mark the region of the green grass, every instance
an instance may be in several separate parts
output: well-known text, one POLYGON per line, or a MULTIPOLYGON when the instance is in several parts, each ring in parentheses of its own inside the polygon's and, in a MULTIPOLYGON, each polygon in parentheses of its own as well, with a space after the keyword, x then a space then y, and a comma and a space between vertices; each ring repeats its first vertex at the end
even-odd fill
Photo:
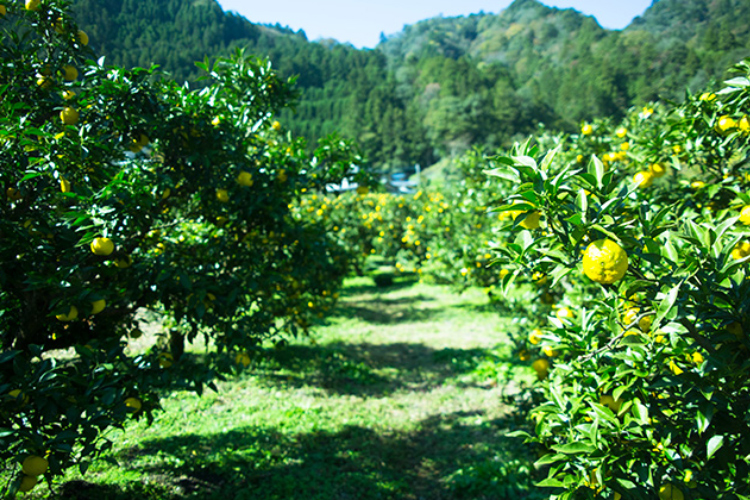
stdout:
POLYGON ((515 426, 512 413, 500 403, 505 386, 498 383, 498 369, 507 368, 505 348, 507 322, 484 307, 487 298, 477 289, 458 295, 446 288, 398 280, 390 287, 376 287, 371 278, 349 279, 334 317, 310 339, 295 339, 285 348, 269 352, 269 356, 236 379, 219 384, 219 390, 199 397, 182 391, 165 395, 161 412, 152 426, 136 421, 125 430, 109 433, 115 447, 106 460, 97 461, 83 477, 72 473, 45 495, 55 499, 250 499, 259 500, 543 498, 530 487, 533 473, 525 445, 504 435, 515 426))

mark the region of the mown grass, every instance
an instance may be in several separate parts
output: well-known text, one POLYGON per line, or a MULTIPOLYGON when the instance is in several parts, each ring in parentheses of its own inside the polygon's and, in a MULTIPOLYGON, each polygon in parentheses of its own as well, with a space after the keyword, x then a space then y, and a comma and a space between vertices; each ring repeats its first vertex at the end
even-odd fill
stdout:
POLYGON ((57 499, 307 499, 438 499, 543 498, 532 486, 532 458, 520 440, 505 437, 516 425, 512 411, 501 404, 502 391, 514 390, 498 382, 500 372, 512 369, 506 358, 507 322, 483 306, 487 300, 478 289, 459 295, 446 288, 398 280, 388 288, 377 288, 369 278, 349 279, 340 304, 330 323, 318 329, 312 339, 295 339, 284 349, 270 351, 267 357, 236 379, 219 384, 219 390, 199 397, 187 392, 168 393, 153 425, 137 422, 109 435, 116 445, 105 461, 96 462, 83 477, 73 472, 48 493, 35 495, 57 499))

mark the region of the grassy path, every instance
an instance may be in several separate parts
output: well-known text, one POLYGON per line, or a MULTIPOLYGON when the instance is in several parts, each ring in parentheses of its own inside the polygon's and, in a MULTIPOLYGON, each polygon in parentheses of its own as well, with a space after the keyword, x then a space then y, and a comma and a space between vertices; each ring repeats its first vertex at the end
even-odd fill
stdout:
POLYGON ((154 425, 135 424, 115 435, 114 465, 99 461, 82 477, 69 477, 52 498, 103 500, 141 498, 333 500, 337 499, 440 499, 526 498, 528 462, 517 458, 520 442, 503 437, 510 423, 500 399, 503 388, 494 383, 499 344, 506 339, 503 320, 483 307, 487 299, 477 290, 458 295, 443 287, 413 284, 377 289, 369 279, 350 280, 334 319, 316 333, 315 340, 298 339, 240 378, 221 384, 219 393, 209 392, 200 398, 179 392, 168 395, 154 425))

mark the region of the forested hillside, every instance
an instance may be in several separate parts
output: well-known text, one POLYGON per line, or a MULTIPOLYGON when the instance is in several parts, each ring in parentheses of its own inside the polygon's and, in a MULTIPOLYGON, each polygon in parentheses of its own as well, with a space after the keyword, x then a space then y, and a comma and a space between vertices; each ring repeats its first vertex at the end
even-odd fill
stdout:
POLYGON ((281 117, 287 127, 312 141, 335 130, 358 140, 371 163, 388 169, 418 163, 426 165, 475 144, 500 145, 535 129, 541 123, 552 129, 574 130, 582 120, 597 116, 621 116, 629 106, 660 98, 679 99, 687 87, 695 89, 723 76, 724 68, 748 55, 750 47, 750 29, 745 21, 750 11, 749 0, 660 0, 623 31, 605 30, 593 19, 571 9, 549 8, 535 0, 517 0, 501 13, 425 20, 384 39, 375 50, 361 50, 330 40, 309 42, 304 34, 281 27, 254 24, 235 14, 223 12, 215 0, 76 0, 77 17, 90 33, 93 47, 113 62, 127 66, 159 64, 179 78, 195 82, 199 72, 192 62, 243 47, 260 56, 268 56, 283 76, 297 76, 300 99, 295 112, 281 117))

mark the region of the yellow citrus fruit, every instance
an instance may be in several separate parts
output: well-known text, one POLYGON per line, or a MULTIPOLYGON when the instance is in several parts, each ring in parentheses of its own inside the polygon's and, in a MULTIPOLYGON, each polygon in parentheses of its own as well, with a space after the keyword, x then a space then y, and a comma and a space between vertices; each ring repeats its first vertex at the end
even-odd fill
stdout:
POLYGON ((623 403, 622 399, 615 400, 612 395, 604 395, 600 397, 600 404, 609 408, 615 413, 618 413, 623 403))
POLYGON ((131 152, 136 153, 140 152, 144 147, 150 144, 150 139, 144 134, 140 134, 138 138, 133 138, 129 146, 128 147, 131 152))
POLYGON ((64 179, 60 179, 60 184, 61 192, 66 193, 67 193, 71 192, 72 188, 71 183, 64 179))
POLYGON ((620 128, 616 129, 615 133, 618 138, 623 138, 626 136, 627 136, 628 131, 627 130, 625 127, 618 127, 620 128))
POLYGON ((13 399, 22 406, 29 403, 30 399, 19 389, 15 389, 8 392, 8 396, 13 399))
POLYGON ((95 315, 99 313, 104 310, 106 306, 106 302, 103 298, 99 300, 91 302, 92 306, 92 310, 91 314, 95 315))
POLYGON ((26 0, 25 5, 26 10, 34 11, 38 11, 40 9, 41 5, 41 0, 26 0))
POLYGON ((646 188, 651 186, 653 182, 654 177, 650 170, 648 171, 641 171, 635 174, 633 178, 633 182, 640 188, 646 188))
POLYGON ((558 355, 558 351, 557 351, 550 346, 545 344, 542 348, 542 352, 547 356, 551 358, 553 358, 557 356, 558 355))
POLYGON ((6 15, 7 13, 6 7, 4 5, 0 5, 0 17, 2 17, 6 15))
POLYGON ((741 210, 739 218, 739 221, 743 223, 745 225, 750 225, 750 205, 745 205, 741 210))
POLYGON ((161 368, 169 368, 172 366, 173 362, 173 357, 171 353, 166 352, 159 354, 158 362, 161 368))
POLYGON ((272 128, 276 131, 282 130, 281 129, 281 123, 278 121, 274 121, 272 124, 272 128))
POLYGON ((676 487, 670 483, 668 483, 660 487, 658 494, 660 500, 684 500, 684 496, 681 490, 676 487))
POLYGON ((219 202, 225 203, 229 201, 229 195, 227 190, 225 189, 217 189, 216 192, 216 196, 219 202))
POLYGON ((65 125, 76 125, 79 120, 79 114, 77 110, 71 107, 65 107, 60 113, 60 117, 62 121, 65 125))
POLYGON ((697 487, 697 482, 693 480, 693 471, 690 469, 686 469, 684 472, 684 476, 683 480, 688 486, 688 488, 693 489, 697 487))
POLYGON ((536 271, 532 276, 532 279, 537 286, 544 286, 548 281, 548 276, 544 273, 540 271, 536 271))
POLYGON ((16 188, 10 187, 6 189, 6 197, 12 201, 18 201, 22 199, 22 195, 21 194, 16 188))
POLYGON ((22 472, 29 476, 36 476, 44 474, 48 470, 49 464, 48 460, 42 457, 34 455, 25 458, 22 464, 22 472))
POLYGON ((252 174, 248 172, 244 171, 241 171, 237 178, 237 181, 240 185, 248 187, 251 187, 253 184, 252 174))
POLYGON ((84 46, 87 46, 89 42, 89 38, 87 34, 83 31, 79 30, 77 34, 79 43, 84 46))
POLYGON ((684 371, 673 361, 675 360, 670 360, 668 365, 671 372, 675 375, 679 375, 683 373, 684 371))
POLYGON ((66 322, 75 320, 78 316, 78 311, 76 307, 74 306, 70 306, 69 312, 66 314, 60 314, 56 315, 56 317, 59 321, 66 322))
POLYGON ((722 132, 726 132, 732 129, 737 127, 737 123, 734 119, 730 117, 725 115, 725 116, 720 117, 717 124, 718 130, 722 132))
POLYGON ((36 81, 38 86, 44 89, 48 89, 52 87, 54 83, 54 79, 50 76, 47 76, 39 74, 37 76, 37 81, 36 81))
POLYGON ((734 248, 731 253, 732 258, 736 260, 744 259, 750 255, 750 242, 745 241, 743 242, 738 242, 734 248))
POLYGON ((141 410, 142 406, 141 402, 138 398, 132 397, 128 397, 130 398, 125 399, 124 403, 130 413, 135 413, 141 410))
POLYGON ((574 314, 569 308, 565 307, 558 308, 555 314, 558 319, 562 321, 569 319, 573 319, 574 318, 574 314))
POLYGON ((636 319, 640 310, 639 308, 631 308, 627 310, 623 316, 623 323, 626 327, 632 324, 636 319))
POLYGON ((529 334, 528 339, 531 344, 536 345, 540 343, 541 342, 541 338, 542 332, 538 329, 533 329, 529 334))
POLYGON ((654 315, 649 315, 640 319, 638 323, 639 328, 644 332, 649 332, 652 326, 654 315))
POLYGON ((617 243, 609 239, 601 239, 593 242, 588 246, 584 252, 583 261, 583 271, 589 278, 596 282, 603 284, 611 284, 623 278, 628 268, 628 256, 624 249, 617 243))
POLYGON ((666 172, 666 167, 663 165, 659 163, 654 163, 649 166, 649 171, 650 173, 653 178, 658 178, 663 176, 666 172))
POLYGON ((521 213, 518 217, 514 217, 515 220, 520 217, 524 217, 520 225, 526 229, 533 230, 539 228, 539 222, 541 214, 539 211, 533 211, 531 212, 525 212, 521 213))
POLYGON ((700 352, 696 351, 690 355, 690 360, 691 358, 692 362, 698 365, 702 364, 704 362, 704 358, 702 354, 700 352))
POLYGON ((741 119, 739 123, 739 128, 741 132, 743 135, 747 135, 750 131, 750 118, 746 115, 741 118, 741 119))
POLYGON ((19 491, 23 492, 27 492, 34 488, 38 482, 38 478, 34 476, 24 475, 21 480, 19 487, 19 491))
POLYGON ((241 364, 245 367, 250 366, 248 365, 252 362, 250 357, 247 353, 243 352, 239 353, 235 356, 235 361, 237 364, 241 364))
POLYGON ((122 269, 129 268, 132 264, 132 259, 130 256, 126 256, 122 258, 118 258, 114 260, 114 265, 118 268, 122 269))
POLYGON ((63 74, 63 78, 67 81, 75 81, 78 77, 78 70, 74 66, 66 64, 62 68, 63 74))
POLYGON ((76 95, 76 94, 73 90, 69 90, 69 89, 62 92, 62 96, 65 100, 69 100, 73 99, 76 95))
POLYGON ((93 240, 90 245, 91 250, 94 254, 102 256, 107 256, 111 254, 114 250, 115 246, 113 241, 109 238, 102 237, 98 237, 93 240))
POLYGON ((581 129, 581 134, 584 135, 591 135, 593 132, 593 127, 589 124, 584 124, 581 129))
POLYGON ((545 379, 548 375, 548 371, 550 365, 548 360, 541 358, 532 363, 532 367, 536 372, 539 379, 541 380, 545 379))
POLYGON ((690 183, 690 187, 694 189, 701 189, 705 187, 706 186, 705 182, 701 181, 694 181, 690 183))

